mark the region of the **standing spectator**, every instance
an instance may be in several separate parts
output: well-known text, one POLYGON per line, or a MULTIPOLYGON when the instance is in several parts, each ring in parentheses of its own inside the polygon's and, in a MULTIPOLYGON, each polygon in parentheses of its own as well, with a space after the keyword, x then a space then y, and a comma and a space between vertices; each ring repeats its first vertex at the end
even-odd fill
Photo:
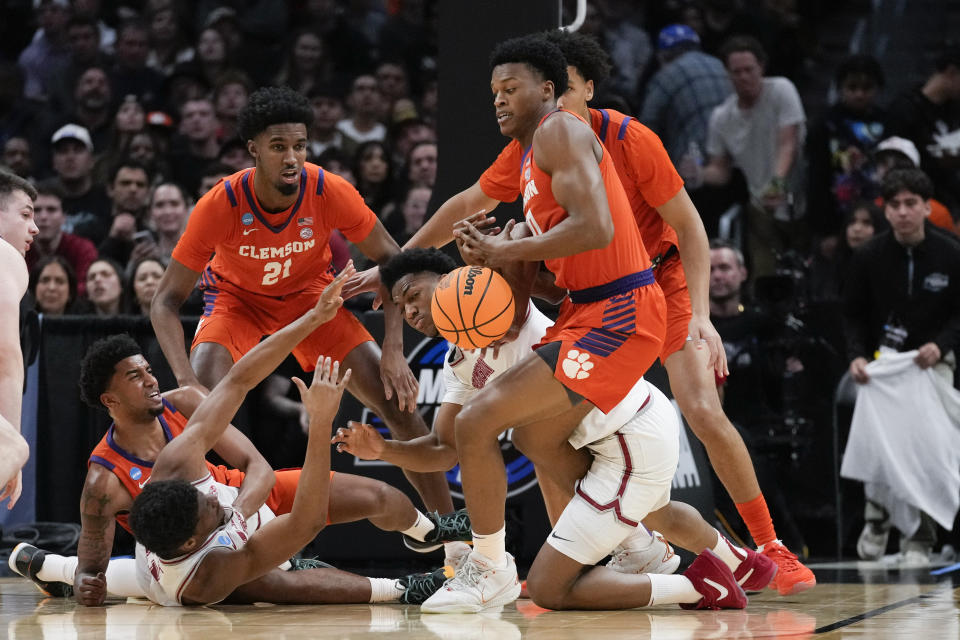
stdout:
POLYGON ((56 316, 72 313, 82 313, 82 305, 78 305, 78 281, 71 265, 66 259, 58 255, 49 255, 39 260, 30 270, 29 290, 35 302, 35 310, 49 316, 56 316))
POLYGON ((342 149, 345 141, 342 133, 337 129, 337 125, 344 116, 344 107, 341 93, 328 84, 322 84, 314 87, 307 95, 310 101, 314 116, 313 122, 308 131, 308 159, 315 163, 318 157, 328 149, 342 149))
POLYGON ((116 95, 136 95, 143 104, 155 104, 159 102, 164 83, 164 76, 159 72, 147 66, 147 59, 149 52, 149 33, 145 24, 138 20, 131 20, 122 24, 118 29, 116 45, 115 65, 112 71, 112 83, 116 95))
MULTIPOLYGON (((647 85, 640 120, 659 135, 673 163, 683 169, 683 160, 696 162, 697 154, 702 160, 706 143, 708 124, 711 112, 731 94, 732 90, 726 70, 721 60, 700 51, 700 41, 695 31, 686 25, 675 24, 664 28, 659 33, 657 47, 661 67, 647 85)), ((684 178, 692 177, 680 172, 684 178)))
POLYGON ((383 111, 383 98, 376 80, 373 75, 361 75, 354 80, 347 98, 347 104, 351 116, 339 122, 337 128, 345 138, 345 150, 348 154, 353 152, 360 144, 370 141, 383 141, 386 137, 386 126, 379 120, 383 111))
POLYGON ((242 108, 246 105, 248 97, 253 88, 252 82, 246 74, 238 70, 227 70, 218 77, 214 86, 213 99, 216 117, 220 127, 218 137, 222 140, 227 140, 237 136, 237 117, 242 108))
POLYGON ((419 142, 411 148, 406 162, 407 178, 411 187, 422 186, 432 190, 436 181, 438 150, 436 142, 419 142))
POLYGON ((136 232, 145 230, 145 214, 149 190, 150 178, 144 166, 131 160, 125 160, 113 168, 107 188, 108 195, 112 201, 112 223, 106 239, 97 247, 101 257, 108 257, 122 265, 127 264, 137 243, 148 237, 146 233, 138 237, 136 232))
POLYGON ((70 16, 70 5, 68 0, 40 0, 35 3, 37 23, 38 27, 30 43, 21 53, 17 61, 23 71, 25 82, 23 91, 26 98, 46 102, 52 78, 56 71, 66 66, 69 62, 69 50, 66 43, 66 26, 70 16))
POLYGON ((949 49, 937 58, 935 70, 923 84, 900 95, 890 105, 888 114, 889 134, 906 138, 914 142, 920 153, 920 168, 929 175, 935 186, 937 198, 953 211, 960 211, 960 145, 957 140, 960 136, 960 47, 949 49))
POLYGON ((109 142, 111 119, 114 113, 112 109, 113 91, 110 79, 105 69, 95 66, 84 70, 76 80, 74 91, 74 109, 68 121, 82 125, 88 132, 95 148, 99 150, 106 149, 109 142))
POLYGON ((125 288, 122 268, 113 259, 101 257, 92 263, 87 274, 86 283, 87 297, 92 306, 92 314, 99 316, 114 316, 120 314, 124 309, 123 301, 125 288))
POLYGON ((220 146, 217 136, 219 125, 216 117, 214 104, 209 99, 201 98, 186 101, 183 106, 181 113, 180 131, 183 143, 180 149, 170 153, 171 178, 189 190, 195 190, 199 182, 199 174, 210 161, 219 158, 220 146))
MULTIPOLYGON (((97 249, 90 240, 64 231, 65 216, 62 201, 62 194, 51 184, 40 184, 37 189, 38 194, 34 206, 34 218, 39 231, 25 257, 28 269, 32 269, 43 258, 54 255, 64 258, 70 265, 77 278, 84 282, 89 265, 98 257, 97 249)), ((84 293, 84 284, 80 285, 80 295, 84 293)))
POLYGON ((800 155, 805 136, 805 114, 796 88, 788 79, 780 77, 764 77, 765 52, 758 41, 752 37, 740 36, 731 39, 723 48, 721 56, 731 78, 735 93, 715 109, 710 119, 707 143, 709 162, 703 173, 704 182, 713 185, 724 185, 730 181, 732 168, 739 168, 745 176, 750 194, 750 202, 747 208, 747 246, 751 260, 752 278, 774 274, 777 254, 793 246, 800 246, 802 228, 795 222, 802 210, 800 183, 801 178, 800 155))
POLYGON ((110 226, 110 216, 111 202, 102 186, 94 182, 92 175, 94 163, 93 154, 94 147, 89 132, 82 126, 72 123, 63 126, 54 133, 51 139, 54 170, 56 174, 53 183, 62 194, 62 202, 67 218, 64 230, 89 239, 96 245, 102 241, 110 226))
MULTIPOLYGON (((869 385, 871 401, 893 381, 893 400, 900 411, 882 415, 883 423, 866 425, 866 440, 883 446, 869 446, 870 462, 855 464, 861 440, 855 434, 858 412, 870 408, 861 404, 866 394, 859 392, 849 443, 843 459, 842 475, 865 481, 867 523, 858 540, 857 551, 862 559, 877 559, 885 552, 891 521, 902 533, 901 549, 906 560, 927 562, 936 537, 932 519, 922 512, 926 506, 954 502, 958 487, 947 478, 956 478, 957 451, 941 433, 934 432, 933 409, 912 393, 902 393, 889 375, 892 363, 906 364, 909 373, 911 359, 920 369, 932 369, 952 387, 956 351, 960 343, 960 245, 925 222, 934 185, 920 169, 898 169, 886 174, 882 186, 885 214, 892 230, 879 235, 854 254, 844 290, 844 324, 851 377, 860 385, 869 385), (883 352, 905 352, 917 350, 907 361, 883 356, 883 352), (910 434, 906 441, 893 442, 900 433, 910 434), (878 348, 882 355, 876 363, 869 363, 878 348), (896 460, 882 452, 895 452, 896 460), (946 446, 929 446, 944 441, 946 446)), ((939 519, 944 528, 951 528, 955 512, 947 523, 939 519)))
POLYGON ((819 241, 819 254, 830 257, 840 243, 843 230, 841 222, 854 204, 861 200, 873 200, 880 194, 873 157, 873 152, 879 142, 885 138, 885 114, 876 103, 877 95, 884 85, 884 76, 878 60, 870 56, 859 55, 846 58, 837 69, 834 81, 841 98, 811 127, 807 148, 807 157, 809 161, 809 194, 807 202, 811 230, 819 241))
POLYGON ((33 166, 30 141, 25 137, 19 136, 14 136, 9 138, 3 146, 2 155, 2 165, 9 169, 13 173, 28 180, 32 180, 33 166))

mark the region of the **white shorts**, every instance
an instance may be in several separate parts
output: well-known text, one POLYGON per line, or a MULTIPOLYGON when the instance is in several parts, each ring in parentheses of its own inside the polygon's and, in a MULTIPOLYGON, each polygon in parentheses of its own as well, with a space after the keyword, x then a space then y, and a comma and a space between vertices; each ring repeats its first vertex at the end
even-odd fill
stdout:
POLYGON ((611 435, 587 445, 594 457, 593 463, 584 478, 578 482, 575 495, 563 512, 547 541, 558 551, 584 565, 594 565, 606 556, 632 532, 646 515, 669 504, 671 485, 679 462, 679 435, 680 423, 674 406, 662 392, 650 384, 650 400, 632 419, 611 435))

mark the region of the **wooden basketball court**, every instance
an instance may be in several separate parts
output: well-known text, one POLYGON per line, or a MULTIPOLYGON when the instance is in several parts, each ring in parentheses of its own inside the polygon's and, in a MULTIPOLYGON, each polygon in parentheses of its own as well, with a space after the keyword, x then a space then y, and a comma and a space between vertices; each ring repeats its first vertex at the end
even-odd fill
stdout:
POLYGON ((603 640, 609 638, 688 640, 704 638, 908 638, 914 640, 960 639, 960 570, 933 577, 929 568, 906 570, 879 567, 876 563, 848 563, 813 566, 820 582, 814 589, 792 597, 780 597, 772 590, 751 597, 746 611, 684 611, 674 605, 626 611, 549 612, 526 600, 519 600, 499 613, 444 615, 421 615, 418 607, 399 605, 274 606, 270 605, 173 608, 113 601, 100 608, 83 608, 70 599, 45 598, 29 581, 18 578, 0 578, 0 627, 9 639, 105 639, 160 638, 165 639, 261 638, 273 640, 301 638, 374 638, 386 634, 399 639, 478 639, 507 640, 523 638, 603 640))

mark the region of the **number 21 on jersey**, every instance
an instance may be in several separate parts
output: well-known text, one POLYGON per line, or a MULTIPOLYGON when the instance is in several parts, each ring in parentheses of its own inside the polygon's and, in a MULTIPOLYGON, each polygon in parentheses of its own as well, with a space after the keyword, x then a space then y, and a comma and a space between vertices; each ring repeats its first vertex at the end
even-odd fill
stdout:
POLYGON ((292 258, 288 258, 282 264, 278 261, 269 262, 264 265, 264 274, 261 285, 274 285, 282 278, 287 278, 290 274, 290 269, 292 262, 292 258))

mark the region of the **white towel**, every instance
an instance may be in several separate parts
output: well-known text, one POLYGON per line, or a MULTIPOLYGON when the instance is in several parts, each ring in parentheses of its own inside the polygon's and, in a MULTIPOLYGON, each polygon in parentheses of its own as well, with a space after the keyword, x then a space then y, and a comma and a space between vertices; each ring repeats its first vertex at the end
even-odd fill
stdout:
POLYGON ((866 366, 871 381, 859 387, 847 446, 841 468, 841 477, 865 482, 866 497, 886 507, 891 517, 891 523, 908 538, 915 533, 920 523, 919 511, 925 512, 946 529, 951 529, 960 505, 960 393, 930 368, 922 369, 913 362, 917 351, 884 354, 866 366))

